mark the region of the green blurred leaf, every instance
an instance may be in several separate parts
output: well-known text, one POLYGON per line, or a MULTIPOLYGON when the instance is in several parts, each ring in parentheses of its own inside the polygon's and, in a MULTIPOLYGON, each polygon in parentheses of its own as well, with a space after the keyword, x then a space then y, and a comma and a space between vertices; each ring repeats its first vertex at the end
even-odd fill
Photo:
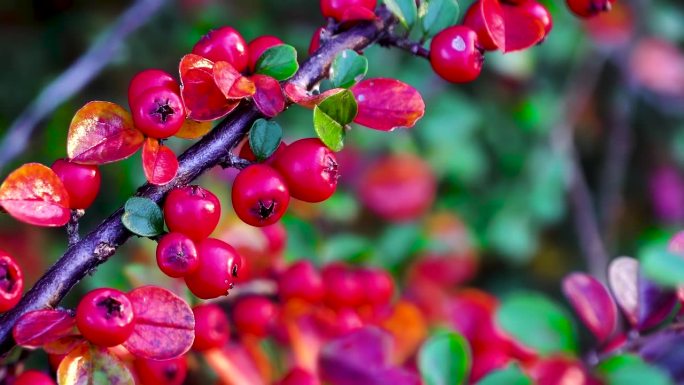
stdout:
POLYGON ((253 124, 249 133, 249 144, 254 154, 259 161, 263 161, 272 155, 278 147, 282 139, 283 132, 281 127, 277 122, 263 119, 258 119, 253 124))
MULTIPOLYGON (((487 240, 490 246, 504 257, 510 262, 518 264, 523 264, 529 262, 538 246, 537 234, 530 218, 530 212, 527 210, 512 208, 505 208, 494 215, 489 224, 486 234, 487 240)), ((520 193, 508 191, 508 199, 517 199, 509 195, 520 193)))
POLYGON ((366 75, 368 68, 368 60, 363 56, 350 49, 347 49, 338 53, 332 63, 330 69, 330 80, 334 88, 348 88, 350 87, 359 81, 366 75))
POLYGON ((376 241, 374 252, 375 252, 374 259, 379 265, 393 268, 403 263, 414 251, 415 247, 420 239, 420 228, 417 224, 409 223, 404 224, 395 224, 387 227, 376 241))
POLYGON ((576 349, 576 332, 571 319, 565 310, 542 294, 529 292, 519 292, 504 299, 496 313, 496 319, 499 326, 517 341, 528 347, 536 350, 543 355, 547 355, 555 353, 574 353, 576 349))
POLYGON ((457 0, 427 0, 421 4, 421 10, 420 14, 422 31, 425 37, 432 37, 442 30, 455 24, 459 13, 459 6, 457 0))
POLYGON ((661 246, 651 246, 640 252, 639 258, 641 262, 641 266, 645 276, 651 279, 655 282, 664 286, 675 288, 684 282, 684 258, 668 251, 665 245, 661 246))
POLYGON ((597 369, 604 379, 606 385, 641 385, 645 384, 652 385, 671 385, 674 383, 663 370, 646 363, 638 356, 629 354, 624 354, 611 357, 599 364, 597 369))
POLYGON ((360 235, 348 233, 342 233, 334 236, 328 239, 325 243, 320 253, 323 263, 327 263, 333 261, 349 261, 362 259, 372 251, 372 245, 368 239, 360 235))
POLYGON ((423 381, 427 385, 458 385, 466 383, 471 366, 471 356, 469 346, 467 341, 464 337, 457 333, 449 331, 441 331, 432 336, 422 345, 418 354, 418 364, 423 381))
POLYGON ((477 385, 532 385, 533 383, 531 379, 523 373, 517 365, 510 365, 506 368, 497 370, 491 372, 478 382, 477 385))
POLYGON ((409 29, 412 27, 416 20, 418 12, 415 0, 383 0, 388 9, 398 18, 402 25, 409 29))
POLYGON ((297 71, 299 67, 297 60, 297 52, 295 48, 286 44, 285 44, 272 47, 266 50, 261 56, 257 62, 255 71, 256 73, 270 76, 280 81, 286 80, 294 75, 297 71))
POLYGON ((153 201, 147 198, 137 197, 131 197, 126 202, 124 208, 124 213, 122 217, 122 222, 127 229, 135 234, 145 237, 152 237, 162 234, 164 229, 164 222, 161 208, 153 201))
POLYGON ((358 111, 358 107, 352 92, 348 90, 344 90, 327 98, 318 105, 314 107, 313 118, 314 128, 318 136, 324 144, 334 151, 340 151, 344 145, 345 129, 348 124, 352 122, 358 111))

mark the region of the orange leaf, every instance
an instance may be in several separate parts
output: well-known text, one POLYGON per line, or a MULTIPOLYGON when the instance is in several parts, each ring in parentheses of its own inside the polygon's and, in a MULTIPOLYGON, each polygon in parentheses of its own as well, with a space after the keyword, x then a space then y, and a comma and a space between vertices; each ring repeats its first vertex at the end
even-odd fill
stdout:
POLYGON ((129 157, 139 149, 144 140, 143 134, 135 128, 130 114, 120 106, 114 103, 99 101, 93 101, 88 103, 79 110, 72 119, 67 138, 67 153, 70 159, 77 163, 88 164, 101 164, 113 162, 129 157))
POLYGON ((409 85, 394 79, 384 78, 364 79, 351 88, 358 104, 358 113, 354 120, 355 123, 371 128, 384 131, 389 131, 399 127, 413 127, 418 120, 425 114, 425 104, 419 92, 409 85))
POLYGON ((253 99, 258 109, 265 115, 269 117, 275 117, 284 110, 286 102, 280 84, 276 79, 269 76, 256 74, 251 77, 252 80, 256 86, 256 93, 254 94, 253 99))
POLYGON ((146 177, 149 182, 156 185, 163 185, 169 183, 176 176, 179 166, 177 158, 174 152, 166 146, 161 145, 157 139, 152 138, 148 138, 143 146, 142 157, 143 169, 146 177))
POLYGON ((214 63, 213 71, 213 75, 215 83, 227 99, 242 99, 253 95, 256 91, 255 85, 249 78, 245 77, 228 62, 220 61, 214 63))
POLYGON ((211 121, 222 117, 228 114, 238 106, 240 100, 227 100, 215 82, 213 73, 214 63, 200 56, 192 54, 188 54, 182 58, 179 67, 181 82, 181 95, 188 114, 188 118, 199 121, 211 121))
POLYGON ((183 125, 179 131, 175 135, 175 137, 186 139, 190 140, 199 138, 207 134, 213 128, 212 123, 207 121, 203 122, 196 121, 191 119, 186 119, 183 125))
POLYGON ((214 349, 204 352, 204 357, 207 363, 217 375, 224 385, 264 385, 265 383, 262 379, 257 368, 249 355, 241 345, 233 343, 222 349, 214 349))
POLYGON ((53 227, 66 225, 70 217, 69 196, 59 177, 50 168, 38 163, 27 163, 11 173, 0 186, 0 205, 13 217, 23 222, 35 225, 53 227))
POLYGON ((91 344, 83 344, 70 352, 61 362, 57 371, 57 377, 59 385, 83 385, 101 383, 123 385, 134 385, 135 383, 130 372, 122 362, 105 348, 95 346, 91 344))
POLYGON ((383 328, 390 332, 394 336, 395 348, 393 351, 394 361, 397 363, 403 363, 406 359, 414 354, 422 342, 427 336, 427 324, 420 310, 414 305, 409 302, 403 301, 399 301, 394 307, 391 316, 382 323, 383 328))

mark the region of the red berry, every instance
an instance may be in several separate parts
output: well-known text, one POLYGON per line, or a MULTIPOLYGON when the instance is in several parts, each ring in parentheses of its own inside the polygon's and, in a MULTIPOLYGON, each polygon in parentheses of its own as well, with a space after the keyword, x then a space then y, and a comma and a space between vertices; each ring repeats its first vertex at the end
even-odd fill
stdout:
POLYGON ((239 333, 259 337, 263 337, 267 336, 273 327, 277 316, 278 310, 275 304, 265 297, 259 296, 252 296, 241 298, 235 305, 232 312, 233 319, 236 329, 239 333))
POLYGON ((0 249, 0 312, 4 312, 10 310, 18 303, 21 298, 24 284, 23 274, 16 262, 8 253, 0 249))
POLYGON ((147 69, 136 74, 132 79, 129 85, 128 96, 129 106, 131 106, 132 102, 139 97, 142 93, 151 88, 160 87, 166 88, 174 92, 179 94, 180 90, 178 82, 168 73, 162 70, 156 69, 147 69))
POLYGON ((185 380, 187 373, 187 360, 186 356, 180 356, 172 359, 160 361, 138 358, 133 363, 140 385, 155 385, 159 384, 170 385, 181 385, 185 380))
POLYGON ((320 275, 314 266, 310 261, 302 260, 294 263, 281 273, 278 280, 278 292, 281 298, 285 301, 296 298, 313 303, 320 302, 323 298, 325 293, 325 289, 320 275))
POLYGON ((179 94, 168 88, 162 87, 154 87, 146 90, 140 94, 137 98, 130 102, 133 121, 136 127, 147 136, 162 139, 172 136, 178 132, 185 121, 185 111, 183 103, 179 94))
POLYGON ((374 11, 377 4, 377 0, 320 0, 321 11, 324 17, 330 17, 340 21, 344 18, 345 11, 353 7, 360 7, 372 11, 374 11))
MULTIPOLYGON (((245 141, 240 150, 239 155, 240 158, 247 160, 251 162, 256 162, 257 159, 250 146, 249 141, 245 141)), ((264 163, 268 164, 272 164, 274 160, 278 155, 282 153, 287 146, 284 142, 281 142, 278 147, 271 156, 263 161, 264 163)))
POLYGON ((261 229, 267 240, 268 246, 268 253, 272 256, 277 256, 283 253, 285 249, 287 241, 287 232, 285 227, 281 222, 277 222, 271 225, 262 227, 261 229))
POLYGON ((202 56, 214 62, 223 61, 230 63, 237 71, 242 72, 247 69, 248 61, 248 52, 247 45, 245 41, 238 31, 228 26, 210 31, 199 40, 193 48, 192 53, 202 56))
POLYGON ((435 72, 440 76, 449 82, 458 83, 473 81, 478 77, 481 71, 484 58, 482 53, 478 44, 478 36, 474 30, 468 27, 459 25, 447 28, 438 33, 433 39, 430 46, 430 62, 435 72))
POLYGON ((328 305, 334 308, 353 307, 360 305, 364 299, 364 288, 354 272, 344 264, 329 264, 323 269, 322 274, 325 290, 325 300, 328 305))
POLYGON ((194 271, 199 266, 199 259, 195 244, 189 237, 181 233, 173 232, 163 236, 157 245, 156 254, 157 263, 160 269, 167 275, 174 278, 180 278, 194 271))
POLYGON ((185 281, 191 292, 201 299, 211 299, 226 295, 231 288, 239 273, 241 263, 241 259, 236 250, 231 246, 219 239, 209 238, 202 241, 196 245, 200 262, 198 268, 192 273, 185 276, 185 281))
POLYGON ((50 168, 58 175, 68 193, 69 197, 70 208, 75 209, 87 209, 94 201, 99 191, 101 182, 101 175, 98 166, 78 164, 65 159, 57 159, 50 168))
POLYGON ((380 269, 363 269, 358 271, 359 279, 364 290, 365 298, 365 302, 371 305, 383 305, 389 303, 393 296, 395 287, 393 278, 387 271, 380 269))
MULTIPOLYGON (((551 14, 545 6, 534 0, 525 0, 516 6, 540 22, 544 27, 545 32, 545 36, 549 34, 553 26, 553 22, 551 14)), ((480 36, 478 33, 478 37, 480 36)))
POLYGON ((164 203, 164 217, 167 225, 170 231, 183 233, 195 241, 199 241, 208 237, 214 230, 218 224, 220 217, 221 206, 217 197, 209 191, 199 186, 185 186, 187 187, 176 188, 170 191, 167 196, 164 203))
POLYGON ((284 178, 291 196, 297 199, 308 202, 320 202, 329 198, 336 190, 338 175, 338 164, 334 153, 317 138, 308 138, 296 141, 287 146, 275 159, 274 166, 284 178))
POLYGON ((468 9, 464 16, 463 23, 466 26, 472 29, 476 32, 478 38, 478 42, 483 49, 489 51, 496 50, 499 48, 493 40, 484 23, 481 12, 480 0, 473 3, 468 9))
POLYGON ((255 164, 247 167, 238 174, 233 183, 232 190, 232 204, 238 217, 249 225, 260 227, 272 224, 278 221, 286 211, 290 198, 288 190, 280 174, 268 165, 255 164))
POLYGON ((566 0, 567 5, 572 12, 579 17, 583 18, 587 18, 595 16, 602 12, 610 11, 615 0, 566 0))
POLYGON ((11 383, 14 385, 56 385, 56 383, 52 377, 40 371, 34 370, 28 370, 23 372, 15 378, 14 382, 11 383))
POLYGON ((229 321, 224 311, 219 306, 212 304, 197 305, 192 309, 195 317, 195 339, 192 348, 197 351, 205 351, 210 349, 223 347, 228 341, 230 336, 229 321))
POLYGON ((272 47, 284 44, 284 42, 278 38, 274 36, 268 35, 264 35, 256 38, 249 42, 247 47, 249 63, 249 68, 251 72, 254 72, 256 68, 256 64, 263 53, 268 49, 272 47))
POLYGON ((135 318, 131 302, 125 293, 115 289, 101 288, 87 293, 80 301, 76 311, 76 324, 82 335, 88 340, 94 344, 107 347, 116 346, 126 341, 133 331, 135 318))
POLYGON ((294 368, 282 379, 279 385, 320 385, 320 381, 316 376, 309 372, 303 369, 299 368, 294 368))

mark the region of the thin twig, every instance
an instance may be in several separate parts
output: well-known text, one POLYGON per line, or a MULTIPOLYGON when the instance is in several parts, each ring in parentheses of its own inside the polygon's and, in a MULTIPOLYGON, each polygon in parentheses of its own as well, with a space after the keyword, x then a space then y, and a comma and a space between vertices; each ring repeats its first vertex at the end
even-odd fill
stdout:
POLYGON ((146 23, 160 8, 166 0, 138 0, 123 13, 112 26, 108 28, 84 54, 66 70, 48 85, 17 118, 7 130, 7 133, 0 144, 0 171, 13 159, 24 151, 35 127, 60 105, 78 92, 103 70, 106 65, 113 59, 123 46, 123 41, 133 32, 146 23))

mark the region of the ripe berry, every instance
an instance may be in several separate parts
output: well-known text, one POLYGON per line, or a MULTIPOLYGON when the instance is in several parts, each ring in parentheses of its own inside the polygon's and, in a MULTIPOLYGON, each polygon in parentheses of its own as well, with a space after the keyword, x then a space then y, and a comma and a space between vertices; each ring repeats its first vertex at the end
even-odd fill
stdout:
POLYGON ((232 312, 233 320, 236 328, 239 333, 260 337, 264 337, 268 335, 274 325, 274 321, 277 317, 278 310, 275 304, 265 297, 259 296, 251 296, 240 299, 235 305, 232 312))
POLYGON ((40 371, 34 370, 28 370, 23 372, 14 379, 13 385, 56 385, 56 383, 52 377, 40 371))
POLYGON ((247 167, 238 174, 233 183, 232 190, 232 204, 238 217, 249 225, 260 227, 272 224, 278 221, 285 212, 289 203, 290 196, 284 181, 280 174, 268 165, 256 164, 247 167))
POLYGON ((357 273, 365 294, 365 303, 372 305, 383 305, 389 303, 394 293, 394 288, 395 288, 393 279, 387 271, 380 269, 372 269, 371 268, 359 270, 357 273))
POLYGON ((192 53, 202 56, 214 62, 221 61, 225 61, 231 64, 237 71, 242 72, 246 70, 248 63, 248 52, 247 45, 245 41, 238 31, 227 26, 210 31, 199 40, 193 48, 192 53))
POLYGON ((179 94, 168 88, 162 87, 154 87, 146 90, 140 94, 137 98, 130 102, 133 121, 136 127, 147 136, 162 139, 172 136, 178 132, 185 121, 185 111, 183 103, 179 94))
POLYGON ((194 271, 199 264, 199 259, 194 241, 182 233, 172 232, 163 236, 157 245, 156 254, 157 263, 160 269, 167 275, 174 278, 182 277, 194 271))
POLYGON ((287 232, 285 227, 281 222, 277 222, 273 224, 268 226, 261 227, 262 232, 266 238, 268 245, 267 250, 271 257, 280 255, 284 252, 287 242, 287 232))
POLYGON ((275 159, 274 166, 284 178, 291 196, 297 199, 308 202, 320 202, 325 200, 333 194, 336 188, 339 175, 338 164, 334 153, 317 138, 309 138, 296 141, 287 146, 275 159))
POLYGON ((350 268, 345 265, 336 263, 328 265, 323 269, 322 274, 325 290, 325 300, 328 305, 334 308, 353 307, 360 305, 364 299, 364 288, 354 272, 350 268))
POLYGON ((468 9, 464 16, 463 25, 467 26, 475 31, 481 48, 489 51, 496 50, 499 48, 493 40, 485 25, 480 11, 481 9, 480 0, 473 3, 468 9))
POLYGON ((70 209, 87 209, 92 203, 96 197, 99 191, 101 182, 101 175, 98 166, 94 165, 83 165, 72 162, 67 159, 58 159, 52 164, 51 168, 59 177, 67 191, 69 196, 70 209))
POLYGON ((160 361, 148 359, 138 358, 133 363, 140 385, 154 385, 158 384, 171 385, 181 385, 185 380, 187 373, 187 360, 186 356, 180 356, 172 359, 160 361))
POLYGON ((132 305, 126 294, 118 290, 107 288, 102 288, 91 291, 82 298, 76 310, 76 325, 84 337, 94 344, 107 347, 116 346, 126 341, 133 331, 135 318, 132 305))
POLYGON ((606 12, 610 10, 615 0, 566 0, 567 5, 572 12, 579 17, 584 18, 588 18, 597 15, 602 12, 606 12))
POLYGON ((370 11, 374 11, 377 4, 377 0, 321 0, 320 3, 322 13, 325 18, 330 17, 340 21, 344 19, 345 13, 353 7, 359 7, 364 8, 370 11))
POLYGON ((323 298, 325 293, 325 289, 320 275, 316 269, 310 261, 300 260, 290 266, 280 274, 278 281, 278 292, 281 298, 285 301, 296 298, 313 303, 320 302, 323 298))
POLYGON ((272 47, 284 44, 282 40, 274 36, 268 35, 264 35, 254 39, 250 41, 247 47, 248 55, 249 68, 251 72, 255 72, 256 64, 263 53, 268 49, 272 47))
POLYGON ((229 322, 225 312, 219 306, 212 304, 204 304, 193 307, 193 311, 195 319, 195 339, 192 348, 197 351, 205 351, 210 349, 223 347, 229 339, 230 335, 229 322))
POLYGON ((151 88, 160 87, 166 88, 176 93, 180 93, 179 83, 168 73, 162 70, 156 69, 147 69, 136 74, 132 79, 129 85, 128 96, 129 106, 131 106, 132 102, 139 97, 142 93, 151 88))
POLYGON ((227 295, 239 273, 241 263, 241 259, 235 248, 220 240, 212 238, 208 238, 200 242, 196 245, 200 262, 198 268, 192 273, 185 276, 185 281, 191 292, 201 299, 210 299, 222 296, 227 295))
POLYGON ((164 203, 164 217, 167 225, 170 231, 183 233, 195 241, 199 241, 208 237, 214 230, 219 222, 221 209, 220 202, 214 194, 207 190, 199 186, 185 186, 187 187, 176 188, 170 191, 167 196, 164 203))
MULTIPOLYGON (((257 159, 250 146, 249 141, 245 141, 240 150, 239 155, 240 158, 247 160, 251 162, 256 162, 257 159)), ((268 164, 272 164, 274 160, 278 155, 282 153, 287 146, 284 142, 281 142, 278 147, 271 156, 263 161, 264 163, 268 164)))
POLYGON ((13 308, 20 300, 24 285, 23 274, 16 262, 8 253, 3 250, 0 250, 0 312, 4 312, 13 308))
POLYGON ((478 37, 475 31, 468 27, 459 25, 447 28, 438 33, 433 39, 430 46, 430 62, 435 72, 444 79, 450 82, 457 83, 467 82, 475 80, 479 75, 482 69, 484 58, 478 43, 478 37))
MULTIPOLYGON (((534 0, 523 0, 520 4, 516 5, 518 8, 531 16, 540 22, 544 26, 545 36, 549 34, 553 26, 553 22, 551 14, 545 6, 534 0)), ((479 33, 477 37, 480 37, 479 33)))
POLYGON ((318 378, 310 372, 300 368, 294 368, 280 381, 279 385, 320 385, 320 382, 318 378))

